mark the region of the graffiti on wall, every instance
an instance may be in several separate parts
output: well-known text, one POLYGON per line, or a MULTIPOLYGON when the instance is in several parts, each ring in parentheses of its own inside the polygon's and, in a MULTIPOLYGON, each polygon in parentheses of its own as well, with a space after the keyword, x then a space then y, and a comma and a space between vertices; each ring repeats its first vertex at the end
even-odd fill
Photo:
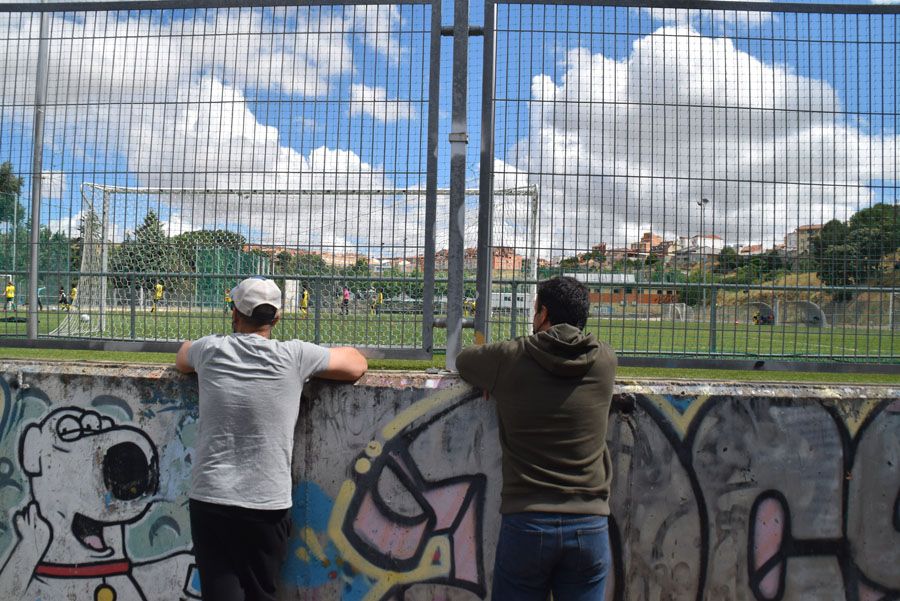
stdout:
POLYGON ((439 428, 444 418, 481 396, 466 386, 456 386, 435 392, 394 416, 376 432, 350 463, 349 476, 341 485, 334 499, 330 499, 314 484, 302 481, 295 491, 295 509, 302 508, 298 518, 314 524, 301 530, 285 569, 286 579, 296 584, 316 587, 339 579, 344 584, 339 590, 342 599, 377 601, 404 597, 405 590, 417 585, 439 586, 469 591, 481 599, 487 594, 483 554, 483 530, 486 477, 483 473, 461 474, 447 478, 431 479, 425 475, 411 449, 422 434, 439 428))
MULTIPOLYGON (((895 525, 900 482, 900 401, 891 398, 858 402, 760 397, 716 396, 687 396, 637 395, 637 407, 653 418, 654 427, 664 434, 679 467, 685 469, 690 486, 670 480, 664 482, 669 503, 659 502, 656 507, 669 515, 679 506, 695 516, 674 533, 669 523, 652 537, 661 541, 661 532, 680 538, 681 553, 670 553, 656 542, 636 556, 632 547, 623 554, 630 579, 626 597, 631 598, 639 586, 645 588, 643 598, 746 599, 777 601, 784 599, 846 599, 850 601, 883 601, 900 599, 900 532, 895 525), (693 583, 673 597, 677 585, 672 576, 680 563, 683 576, 691 575, 693 583), (694 537, 699 554, 684 563, 684 545, 694 537), (659 559, 650 571, 639 568, 648 556, 659 559)), ((644 466, 657 486, 667 459, 644 466)), ((640 520, 624 505, 614 508, 620 522, 640 520)), ((613 447, 613 454, 627 455, 630 449, 613 447)), ((640 417, 640 431, 653 431, 640 417)), ((629 502, 642 494, 635 489, 628 494, 629 502)), ((654 445, 653 453, 666 452, 664 447, 654 445)))
MULTIPOLYGON (((900 400, 890 398, 856 401, 719 393, 658 394, 651 385, 620 392, 610 422, 609 441, 614 461, 612 540, 615 564, 608 599, 724 600, 843 599, 849 601, 897 601, 900 597, 900 410, 900 400)), ((492 404, 464 385, 417 390, 332 388, 326 394, 357 395, 325 408, 322 398, 309 401, 323 412, 343 412, 354 426, 316 424, 320 448, 299 467, 294 494, 294 530, 282 577, 289 597, 351 601, 468 600, 487 597, 499 520, 495 507, 500 477, 492 404)), ((190 599, 199 595, 199 581, 191 553, 186 498, 197 406, 188 399, 159 396, 159 385, 134 389, 134 399, 105 394, 55 402, 37 387, 12 389, 0 378, 0 597, 14 599, 190 599)))
MULTIPOLYGON (((725 395, 662 395, 647 391, 619 401, 610 423, 609 442, 614 456, 613 541, 615 561, 609 599, 755 599, 765 601, 808 598, 886 601, 900 598, 898 507, 900 503, 900 401, 885 398, 856 405, 835 400, 750 398, 725 395)), ((435 482, 423 477, 406 450, 422 430, 452 411, 473 409, 451 390, 425 397, 382 427, 347 465, 349 476, 333 499, 328 499, 329 521, 319 527, 346 580, 356 583, 345 587, 343 599, 407 599, 402 592, 412 585, 438 582, 463 589, 482 599, 486 594, 498 519, 480 510, 486 473, 464 473, 435 482), (430 493, 436 490, 451 497, 443 522, 430 493), (484 534, 463 539, 468 546, 460 547, 455 535, 474 531, 484 534), (469 557, 453 551, 468 548, 469 557)), ((478 411, 491 411, 488 403, 466 417, 477 419, 478 411)))
MULTIPOLYGON (((160 501, 160 458, 158 446, 142 428, 126 424, 98 410, 76 406, 49 407, 45 394, 33 389, 14 400, 7 382, 3 382, 2 443, 7 455, 1 458, 4 494, 4 507, 12 508, 2 527, 7 546, 0 557, 0 590, 7 599, 81 599, 99 601, 199 598, 199 581, 192 554, 185 548, 135 558, 128 549, 139 545, 129 540, 129 529, 146 521, 155 502, 160 501), (25 418, 36 398, 44 413, 34 420, 25 418)), ((179 533, 180 527, 172 517, 154 514, 146 532, 156 539, 164 539, 163 528, 179 533)), ((94 400, 94 407, 111 404, 130 413, 126 403, 102 397, 94 400)))

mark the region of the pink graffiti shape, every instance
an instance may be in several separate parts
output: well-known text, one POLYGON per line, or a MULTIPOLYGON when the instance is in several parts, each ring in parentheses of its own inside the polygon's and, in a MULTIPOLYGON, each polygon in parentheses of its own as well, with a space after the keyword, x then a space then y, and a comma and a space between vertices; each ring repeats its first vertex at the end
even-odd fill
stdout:
POLYGON ((468 491, 470 487, 468 483, 461 482, 423 492, 423 495, 435 514, 436 521, 435 530, 443 530, 449 528, 459 513, 468 491))
POLYGON ((453 535, 454 573, 457 580, 469 582, 477 585, 480 581, 478 570, 478 548, 479 540, 477 534, 477 516, 475 504, 470 502, 462 519, 453 535))
POLYGON ((364 497, 358 513, 353 524, 354 531, 364 540, 389 557, 404 560, 409 559, 415 555, 423 536, 427 523, 425 516, 421 516, 421 521, 413 525, 406 526, 395 523, 381 512, 374 502, 371 493, 367 492, 364 497))
POLYGON ((858 584, 859 594, 859 601, 880 601, 886 598, 884 594, 871 588, 863 583, 858 584))
MULTIPOLYGON (((770 498, 761 502, 756 513, 756 521, 754 531, 754 567, 757 571, 780 550, 783 541, 785 518, 784 509, 780 501, 776 499, 770 498)), ((771 599, 777 596, 782 567, 780 563, 771 568, 760 582, 759 590, 766 598, 771 599)))

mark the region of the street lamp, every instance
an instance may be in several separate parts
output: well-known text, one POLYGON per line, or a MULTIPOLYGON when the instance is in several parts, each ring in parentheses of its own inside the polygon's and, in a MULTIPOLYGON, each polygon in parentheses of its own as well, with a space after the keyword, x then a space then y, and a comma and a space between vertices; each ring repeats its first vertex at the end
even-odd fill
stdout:
POLYGON ((706 308, 706 284, 705 237, 704 223, 705 209, 710 202, 709 198, 702 198, 696 203, 700 208, 700 241, 701 261, 702 291, 702 300, 701 304, 705 312, 706 308))

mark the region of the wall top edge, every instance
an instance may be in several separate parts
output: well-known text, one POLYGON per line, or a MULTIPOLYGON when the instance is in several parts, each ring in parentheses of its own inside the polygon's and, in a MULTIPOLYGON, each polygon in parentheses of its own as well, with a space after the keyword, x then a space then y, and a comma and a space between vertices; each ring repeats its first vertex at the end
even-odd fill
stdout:
MULTIPOLYGON (((619 396, 635 395, 696 396, 700 395, 715 396, 770 397, 801 399, 900 399, 900 385, 869 385, 804 382, 754 382, 680 380, 676 379, 643 379, 630 377, 617 379, 615 392, 619 396)), ((184 376, 170 366, 92 362, 5 359, 0 361, 0 370, 8 382, 44 376, 121 378, 133 378, 139 380, 190 380, 192 376, 184 376)), ((363 388, 430 389, 446 388, 460 382, 458 375, 446 372, 434 373, 419 371, 370 371, 355 386, 363 388)))

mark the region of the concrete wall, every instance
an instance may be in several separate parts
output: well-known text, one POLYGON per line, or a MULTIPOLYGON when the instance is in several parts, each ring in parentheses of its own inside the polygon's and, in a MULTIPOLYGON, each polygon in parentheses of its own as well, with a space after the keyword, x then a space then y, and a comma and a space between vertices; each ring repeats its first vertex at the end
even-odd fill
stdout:
MULTIPOLYGON (((609 598, 659 600, 882 600, 900 598, 900 388, 620 382, 609 434, 614 457, 614 579, 609 598)), ((138 367, 5 362, 0 371, 0 599, 163 599, 196 598, 198 582, 192 560, 186 498, 197 413, 195 381, 166 370, 138 367)), ((500 465, 496 423, 491 403, 450 377, 375 373, 356 386, 313 384, 302 410, 295 455, 294 534, 283 574, 282 599, 399 600, 468 600, 488 597, 498 524, 500 465)))

